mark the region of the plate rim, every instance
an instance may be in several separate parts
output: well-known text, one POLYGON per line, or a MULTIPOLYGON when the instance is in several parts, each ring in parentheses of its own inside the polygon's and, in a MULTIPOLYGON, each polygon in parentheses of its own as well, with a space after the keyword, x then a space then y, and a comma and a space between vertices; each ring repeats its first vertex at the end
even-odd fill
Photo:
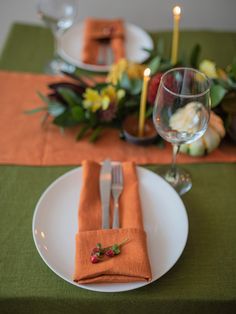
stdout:
MULTIPOLYGON (((37 244, 35 232, 35 222, 38 211, 38 207, 40 206, 41 201, 50 189, 60 181, 64 179, 65 177, 70 176, 73 172, 82 171, 82 166, 79 166, 64 173, 51 182, 43 192, 38 200, 34 209, 32 220, 32 231, 34 243, 38 253, 43 261, 49 269, 59 277, 76 287, 91 291, 105 293, 124 292, 134 290, 150 284, 159 279, 169 272, 178 261, 183 253, 186 246, 188 240, 189 230, 189 221, 187 211, 182 199, 181 198, 171 185, 168 184, 161 176, 154 172, 144 167, 136 165, 136 169, 142 171, 146 171, 150 173, 159 177, 159 179, 163 181, 174 193, 178 198, 182 206, 184 217, 186 229, 185 239, 182 248, 179 252, 178 256, 169 267, 167 271, 166 271, 157 278, 152 278, 152 280, 147 282, 134 282, 138 286, 123 289, 119 290, 102 290, 98 288, 91 288, 91 285, 79 284, 69 279, 63 275, 50 265, 46 259, 41 252, 37 244)), ((110 285, 115 286, 121 284, 112 283, 106 284, 110 286, 110 285)), ((122 285, 128 285, 133 283, 122 283, 122 285)), ((92 284, 94 285, 99 287, 99 284, 92 284)), ((104 282, 103 286, 106 285, 104 282)))
MULTIPOLYGON (((95 72, 107 72, 109 71, 111 66, 109 65, 96 65, 83 63, 82 61, 78 60, 77 61, 72 57, 69 56, 64 50, 62 46, 63 37, 65 36, 67 32, 76 27, 83 27, 84 21, 79 22, 73 25, 66 31, 60 34, 58 38, 58 44, 57 42, 58 47, 58 51, 57 51, 60 57, 61 57, 66 61, 71 63, 72 65, 84 70, 95 72)), ((152 38, 148 32, 146 31, 141 27, 133 23, 128 22, 124 22, 125 26, 128 28, 134 27, 141 32, 146 35, 150 43, 151 47, 150 49, 153 49, 154 45, 153 39, 152 38)), ((144 59, 141 63, 145 62, 148 58, 148 57, 144 59)))

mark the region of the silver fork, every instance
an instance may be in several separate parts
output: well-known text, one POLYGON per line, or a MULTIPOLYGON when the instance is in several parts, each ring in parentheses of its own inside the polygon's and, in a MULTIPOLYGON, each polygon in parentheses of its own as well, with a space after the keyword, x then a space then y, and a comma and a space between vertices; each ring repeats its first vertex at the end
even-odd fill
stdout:
POLYGON ((115 228, 119 228, 119 198, 121 193, 123 189, 123 177, 122 168, 120 164, 116 164, 118 165, 114 165, 112 171, 112 186, 111 191, 112 189, 112 194, 114 201, 114 206, 113 223, 112 227, 115 228))

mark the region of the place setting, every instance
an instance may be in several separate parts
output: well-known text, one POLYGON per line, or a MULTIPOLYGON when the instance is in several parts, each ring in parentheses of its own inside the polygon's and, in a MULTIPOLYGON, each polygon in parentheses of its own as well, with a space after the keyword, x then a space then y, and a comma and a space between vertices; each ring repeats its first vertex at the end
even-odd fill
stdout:
POLYGON ((40 198, 35 209, 32 226, 35 245, 42 259, 53 272, 66 281, 78 287, 94 291, 107 292, 113 292, 126 291, 139 288, 157 280, 172 268, 180 257, 185 247, 188 235, 188 220, 185 206, 177 193, 166 181, 156 174, 131 162, 114 162, 107 159, 100 164, 89 160, 83 162, 82 166, 74 169, 66 173, 53 182, 45 191, 40 198), (162 192, 157 193, 157 189, 162 192))
POLYGON ((96 72, 108 72, 112 64, 116 63, 120 59, 125 58, 136 63, 142 63, 149 58, 149 51, 153 49, 153 43, 152 39, 148 33, 138 26, 118 18, 114 19, 108 18, 95 18, 89 17, 79 23, 77 20, 78 4, 73 0, 61 2, 56 1, 40 0, 37 8, 39 16, 51 30, 55 41, 54 48, 55 52, 54 59, 50 62, 46 68, 46 73, 56 74, 60 74, 61 70, 66 70, 73 73, 77 67, 86 70, 96 72))
POLYGON ((78 67, 86 70, 102 72, 107 72, 113 63, 122 58, 126 58, 134 62, 141 63, 148 59, 149 55, 145 49, 153 49, 153 42, 150 36, 142 29, 136 25, 120 20, 112 20, 88 19, 83 22, 77 24, 72 27, 60 37, 58 47, 58 53, 64 60, 78 67), (91 24, 92 29, 97 29, 92 25, 102 25, 100 32, 91 33, 90 24, 91 24), (116 29, 122 31, 116 33, 116 29))

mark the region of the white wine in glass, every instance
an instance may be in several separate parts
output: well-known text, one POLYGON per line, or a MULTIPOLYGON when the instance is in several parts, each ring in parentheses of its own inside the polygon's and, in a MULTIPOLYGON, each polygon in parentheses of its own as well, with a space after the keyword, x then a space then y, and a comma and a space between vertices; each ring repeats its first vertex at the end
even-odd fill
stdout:
POLYGON ((57 39, 62 33, 62 32, 71 27, 75 20, 77 16, 77 12, 78 0, 38 0, 37 5, 37 12, 39 16, 44 22, 46 26, 50 28, 54 37, 54 58, 48 63, 46 67, 45 72, 52 74, 58 74, 61 70, 65 70, 70 72, 74 70, 73 66, 65 63, 63 60, 58 57, 57 52, 57 39))
POLYGON ((172 165, 162 175, 177 191, 181 195, 187 192, 192 186, 191 178, 190 174, 183 169, 176 167, 176 157, 179 151, 181 144, 190 143, 198 139, 203 135, 207 128, 210 114, 210 83, 206 75, 194 69, 182 67, 172 69, 163 74, 160 83, 157 93, 153 113, 153 119, 156 130, 161 137, 172 144, 173 150, 172 165))

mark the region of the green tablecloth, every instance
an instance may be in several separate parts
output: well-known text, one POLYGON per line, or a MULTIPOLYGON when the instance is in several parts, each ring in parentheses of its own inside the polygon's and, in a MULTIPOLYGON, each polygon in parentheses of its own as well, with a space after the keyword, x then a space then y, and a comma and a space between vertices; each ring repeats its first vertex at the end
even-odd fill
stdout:
MULTIPOLYGON (((236 311, 236 209, 235 185, 236 179, 236 164, 224 163, 218 164, 191 164, 184 166, 192 173, 193 183, 193 189, 182 197, 188 213, 190 227, 187 245, 181 257, 177 263, 170 271, 157 281, 140 289, 127 292, 109 294, 93 292, 78 288, 64 281, 53 273, 41 259, 33 243, 32 230, 32 218, 35 206, 41 194, 52 181, 72 167, 46 167, 0 166, 0 313, 90 313, 95 311, 99 313, 156 313, 160 314, 185 313, 209 313, 230 314, 236 311)), ((48 32, 42 28, 19 25, 15 25, 12 29, 0 62, 0 68, 15 70, 40 72, 45 61, 50 55, 50 49, 47 50, 48 32)))
MULTIPOLYGON (((52 57, 53 50, 52 37, 48 29, 38 26, 32 26, 20 24, 14 24, 11 29, 0 59, 0 69, 14 70, 17 71, 42 72, 46 61, 52 57)), ((179 56, 185 56, 187 61, 189 59, 190 53, 196 44, 200 44, 201 48, 200 59, 208 58, 213 60, 220 66, 224 67, 231 63, 234 57, 236 57, 236 32, 225 32, 203 31, 181 31, 180 40, 180 49, 179 56)), ((162 38, 164 43, 164 52, 167 57, 170 56, 171 44, 171 38, 172 34, 169 32, 163 32, 155 33, 150 33, 156 45, 158 38, 162 38)))

